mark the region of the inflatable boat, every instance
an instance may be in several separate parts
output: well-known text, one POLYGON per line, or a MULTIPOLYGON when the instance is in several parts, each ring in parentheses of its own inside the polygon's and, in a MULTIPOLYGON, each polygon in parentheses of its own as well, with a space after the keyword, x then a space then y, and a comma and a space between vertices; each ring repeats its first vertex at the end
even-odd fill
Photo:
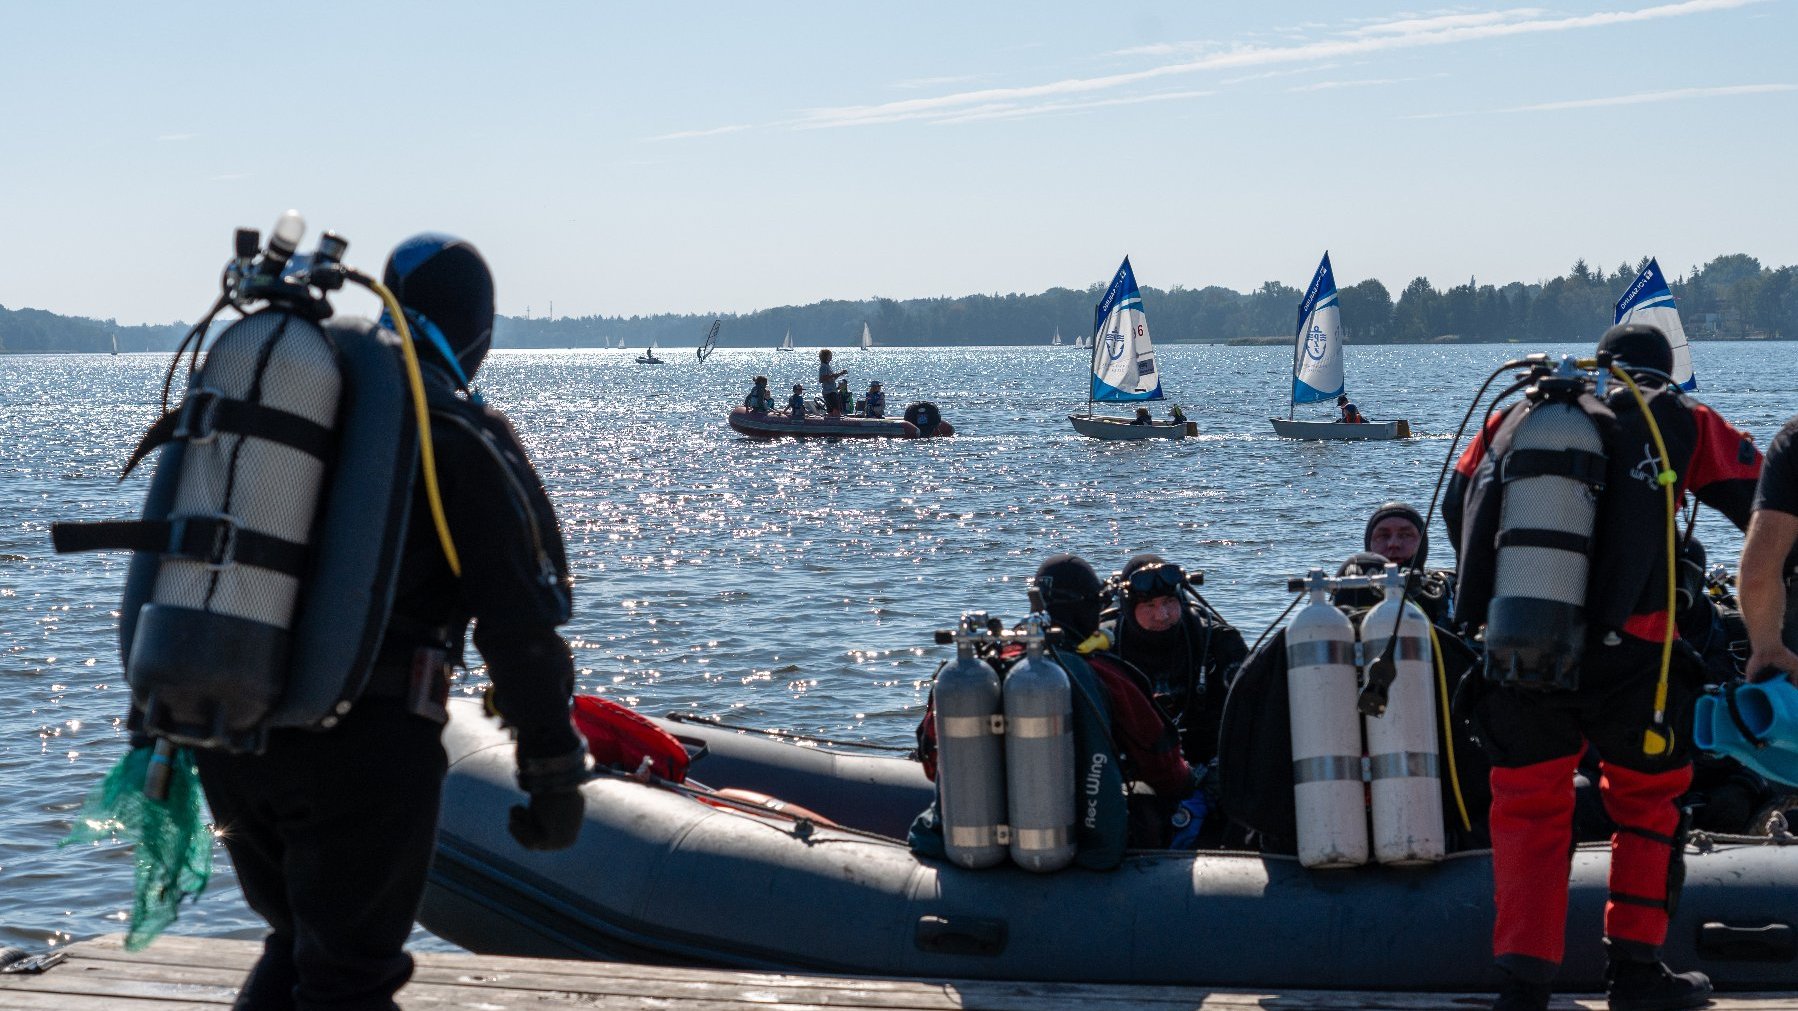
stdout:
MULTIPOLYGON (((1489 853, 1459 853, 1432 867, 1306 871, 1292 858, 1237 852, 1134 851, 1116 871, 1033 874, 1011 866, 975 871, 920 859, 900 840, 934 793, 915 762, 807 747, 721 728, 659 721, 693 755, 686 785, 607 772, 585 785, 586 821, 575 847, 561 852, 527 852, 507 836, 507 809, 520 802, 509 736, 472 701, 457 701, 444 737, 450 759, 439 844, 420 920, 434 934, 481 953, 931 978, 1343 989, 1479 990, 1497 987, 1488 952, 1493 913, 1489 853), (695 784, 755 792, 715 794, 695 784)), ((1722 988, 1765 989, 1798 985, 1798 849, 1769 842, 1687 850, 1687 880, 1665 949, 1670 965, 1706 971, 1722 988)), ((1609 850, 1581 845, 1574 857, 1563 988, 1601 991, 1604 959, 1599 939, 1609 850)))
POLYGON ((740 433, 757 438, 901 438, 908 439, 949 436, 954 434, 953 426, 938 417, 927 428, 907 418, 870 418, 842 415, 837 416, 811 415, 795 419, 784 413, 756 412, 740 407, 731 411, 728 420, 730 427, 740 433))

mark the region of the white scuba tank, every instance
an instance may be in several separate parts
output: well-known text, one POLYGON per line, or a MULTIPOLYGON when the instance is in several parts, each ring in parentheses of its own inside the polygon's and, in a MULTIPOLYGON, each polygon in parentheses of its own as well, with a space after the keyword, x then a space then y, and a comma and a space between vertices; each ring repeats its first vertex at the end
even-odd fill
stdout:
POLYGON ((1531 401, 1523 409, 1529 412, 1516 426, 1498 478, 1503 483, 1492 596, 1488 609, 1485 639, 1487 679, 1525 687, 1574 687, 1585 638, 1585 606, 1598 497, 1603 485, 1604 447, 1599 428, 1571 396, 1531 401))
POLYGON ((1028 870, 1048 873, 1071 863, 1077 851, 1073 832, 1076 818, 1075 747, 1072 726, 1072 701, 1070 681, 1065 671, 1044 653, 1041 629, 1026 638, 1026 655, 1006 673, 1003 683, 1003 700, 1007 807, 1010 827, 1009 851, 1014 862, 1028 870))
POLYGON ((1361 618, 1363 657, 1369 665, 1385 651, 1397 623, 1395 677, 1389 688, 1386 708, 1381 716, 1364 716, 1371 780, 1371 804, 1374 859, 1383 864, 1421 864, 1442 860, 1446 849, 1440 778, 1434 662, 1428 619, 1417 606, 1404 598, 1404 578, 1396 565, 1386 565, 1384 599, 1361 618))
POLYGON ((986 626, 985 614, 970 614, 962 619, 955 660, 936 675, 934 692, 939 808, 948 859, 965 868, 985 868, 1003 862, 1007 854, 1005 746, 999 673, 975 655, 972 633, 986 626))
POLYGON ((1306 580, 1311 598, 1287 626, 1286 639, 1298 853, 1301 864, 1309 868, 1336 868, 1366 864, 1369 854, 1365 793, 1363 789, 1361 720, 1357 708, 1357 681, 1354 657, 1355 630, 1350 619, 1329 602, 1327 580, 1321 569, 1313 569, 1306 580))

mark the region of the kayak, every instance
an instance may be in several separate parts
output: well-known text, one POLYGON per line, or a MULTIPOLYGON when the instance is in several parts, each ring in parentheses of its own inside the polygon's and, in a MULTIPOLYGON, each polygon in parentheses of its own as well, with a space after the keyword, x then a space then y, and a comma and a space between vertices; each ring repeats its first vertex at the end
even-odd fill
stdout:
MULTIPOLYGON (((1495 990, 1489 950, 1493 911, 1490 854, 1462 852, 1429 867, 1309 871, 1288 857, 1241 852, 1135 851, 1117 871, 1033 874, 1012 866, 973 871, 917 857, 902 841, 908 825, 934 795, 916 762, 799 745, 716 727, 659 721, 692 755, 687 784, 605 771, 584 786, 585 823, 574 847, 558 852, 526 851, 507 835, 507 810, 520 802, 511 737, 472 700, 457 700, 443 738, 450 760, 439 843, 419 921, 436 935, 480 953, 929 978, 1345 989, 1495 990)), ((1724 989, 1784 988, 1798 976, 1798 854, 1770 840, 1686 852, 1687 879, 1665 948, 1669 965, 1706 971, 1724 989)), ((1602 990, 1601 918, 1607 891, 1608 847, 1582 844, 1573 857, 1566 960, 1559 985, 1571 990, 1602 990)))
POLYGON ((754 412, 740 407, 731 411, 728 420, 731 428, 745 435, 757 438, 911 438, 952 436, 954 429, 947 421, 939 421, 932 431, 924 432, 913 422, 900 418, 868 418, 844 415, 840 416, 809 415, 796 419, 784 413, 754 412))

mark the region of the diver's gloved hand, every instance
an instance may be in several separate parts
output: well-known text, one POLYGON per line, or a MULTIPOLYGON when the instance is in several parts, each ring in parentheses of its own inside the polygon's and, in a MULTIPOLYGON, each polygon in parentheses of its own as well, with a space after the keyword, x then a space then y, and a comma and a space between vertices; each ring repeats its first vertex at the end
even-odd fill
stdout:
POLYGON ((570 789, 531 793, 528 806, 516 805, 510 808, 508 831, 519 844, 530 850, 559 850, 568 848, 575 843, 584 819, 584 799, 579 791, 570 789))
POLYGON ((1210 809, 1210 801, 1204 790, 1198 790, 1178 805, 1170 819, 1174 830, 1168 845, 1170 849, 1183 850, 1196 849, 1201 828, 1210 809))

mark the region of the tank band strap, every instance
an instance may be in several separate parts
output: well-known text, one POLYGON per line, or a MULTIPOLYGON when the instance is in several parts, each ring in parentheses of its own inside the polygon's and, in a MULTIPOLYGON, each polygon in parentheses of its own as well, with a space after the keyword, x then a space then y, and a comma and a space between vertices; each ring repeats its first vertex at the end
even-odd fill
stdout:
POLYGON ((219 570, 240 564, 269 570, 298 579, 305 575, 308 549, 302 544, 242 527, 230 516, 193 516, 160 521, 142 520, 52 524, 52 541, 57 553, 118 549, 151 552, 196 561, 219 570))
POLYGON ((1515 449, 1506 454, 1501 471, 1501 483, 1524 478, 1548 476, 1568 478, 1599 488, 1604 487, 1606 475, 1606 458, 1601 454, 1573 449, 1515 449))
POLYGON ((1068 716, 1058 715, 1031 717, 1008 717, 1003 724, 1007 736, 1032 739, 1056 738, 1070 731, 1068 716))
POLYGON ((1439 779, 1441 775, 1440 757, 1436 754, 1416 752, 1394 752, 1370 756, 1370 775, 1373 780, 1415 778, 1439 779))
POLYGON ((1555 549, 1584 555, 1589 554, 1592 542, 1590 537, 1563 531, 1525 528, 1502 530, 1496 540, 1496 547, 1527 547, 1555 549))
POLYGON ((1318 782, 1345 781, 1362 782, 1364 778, 1362 757, 1358 756, 1318 756, 1293 761, 1293 780, 1295 785, 1318 782))
POLYGON ((199 444, 211 441, 221 433, 255 437, 290 447, 322 461, 329 458, 334 441, 332 430, 300 415, 261 404, 226 397, 213 390, 201 388, 190 392, 180 406, 162 415, 148 430, 131 453, 120 477, 128 475, 142 459, 161 445, 176 440, 199 444))
POLYGON ((948 826, 946 833, 946 840, 950 845, 972 848, 1003 844, 1009 841, 1009 833, 1005 831, 1005 826, 997 825, 985 825, 981 826, 948 826))
POLYGON ((1346 665, 1353 666, 1356 662, 1352 643, 1336 640, 1315 640, 1307 642, 1289 644, 1286 649, 1289 668, 1304 666, 1346 665))

